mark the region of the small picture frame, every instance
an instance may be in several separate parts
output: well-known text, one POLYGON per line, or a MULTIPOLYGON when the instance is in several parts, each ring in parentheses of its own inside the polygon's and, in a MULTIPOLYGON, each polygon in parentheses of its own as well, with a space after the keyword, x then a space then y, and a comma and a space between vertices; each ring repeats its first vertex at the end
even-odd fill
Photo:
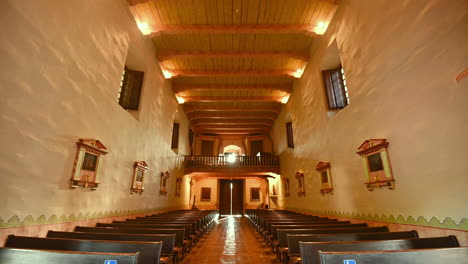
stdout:
POLYGON ((358 148, 357 154, 359 154, 362 158, 363 166, 365 174, 366 182, 364 183, 369 191, 373 191, 375 187, 376 188, 387 187, 391 190, 395 188, 395 180, 393 176, 388 152, 388 148, 389 142, 385 139, 370 139, 363 142, 358 148))
POLYGON ((70 188, 85 187, 90 187, 94 190, 97 189, 100 182, 97 181, 102 163, 103 157, 108 153, 107 149, 99 140, 89 139, 80 139, 76 142, 77 148, 72 175, 70 181, 70 188))
POLYGON ((299 171, 297 172, 296 173, 296 177, 298 180, 298 197, 305 196, 305 190, 304 173, 299 171))
POLYGON ((160 180, 160 190, 159 194, 163 196, 166 196, 167 194, 167 181, 170 176, 170 173, 167 171, 163 171, 165 172, 161 172, 160 175, 161 179, 160 180))
POLYGON ((201 187, 201 197, 200 195, 201 199, 200 200, 204 202, 210 202, 211 200, 211 188, 209 187, 201 187))
POLYGON ((144 188, 143 184, 145 173, 150 169, 145 161, 134 162, 134 169, 132 181, 132 185, 130 189, 131 194, 136 193, 142 194, 144 190, 144 188))
POLYGON ((181 195, 181 189, 182 181, 182 177, 178 177, 177 179, 176 177, 176 184, 175 195, 176 197, 180 197, 181 195))
POLYGON ((282 180, 284 188, 284 196, 286 197, 290 197, 290 193, 289 178, 284 177, 283 179, 282 177, 282 180))
POLYGON ((331 174, 331 166, 329 162, 321 161, 316 165, 316 170, 319 174, 320 179, 321 187, 320 191, 322 195, 329 194, 333 194, 334 189, 333 186, 331 174))
POLYGON ((258 187, 251 187, 250 190, 250 201, 255 202, 259 202, 261 200, 260 197, 260 188, 258 187))

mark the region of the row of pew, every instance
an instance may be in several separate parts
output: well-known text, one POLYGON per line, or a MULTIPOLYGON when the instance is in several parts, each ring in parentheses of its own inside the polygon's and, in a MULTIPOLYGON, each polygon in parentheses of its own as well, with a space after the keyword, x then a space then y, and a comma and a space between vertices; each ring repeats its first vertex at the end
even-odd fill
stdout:
POLYGON ((323 217, 302 214, 284 210, 247 210, 246 214, 260 235, 276 254, 278 259, 285 264, 339 264, 373 263, 386 264, 394 263, 403 264, 436 263, 451 264, 468 263, 468 247, 460 247, 456 236, 451 236, 420 238, 417 231, 390 232, 387 226, 370 227, 365 223, 351 223, 347 221, 340 221, 323 217))
POLYGON ((97 223, 95 227, 75 226, 74 232, 48 231, 45 238, 12 235, 8 236, 3 248, 0 248, 0 263, 17 264, 42 263, 59 264, 57 263, 82 264, 100 263, 109 264, 177 264, 186 256, 197 243, 213 226, 218 211, 180 210, 166 213, 153 215, 109 223, 97 223))

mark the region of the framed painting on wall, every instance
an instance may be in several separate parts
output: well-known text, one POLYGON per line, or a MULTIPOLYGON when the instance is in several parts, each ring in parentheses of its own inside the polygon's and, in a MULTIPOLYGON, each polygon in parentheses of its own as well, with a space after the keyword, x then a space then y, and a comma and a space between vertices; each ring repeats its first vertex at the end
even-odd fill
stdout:
POLYGON ((331 166, 329 162, 320 161, 316 166, 316 171, 318 171, 320 176, 321 189, 320 190, 321 194, 324 195, 328 193, 333 194, 333 185, 331 175, 331 166))
POLYGON ((298 180, 298 197, 305 196, 305 190, 304 173, 299 171, 297 172, 296 173, 296 177, 298 180))
POLYGON ((108 152, 106 147, 98 140, 88 139, 79 139, 77 143, 77 150, 74 163, 74 166, 71 179, 70 180, 70 187, 75 188, 79 186, 84 187, 90 187, 94 190, 97 189, 100 182, 97 181, 99 174, 103 158, 108 152))
POLYGON ((201 187, 201 201, 207 202, 211 201, 211 188, 207 187, 201 187))
POLYGON ((167 193, 167 186, 166 188, 168 178, 170 177, 170 173, 167 171, 163 171, 165 172, 161 172, 160 175, 161 179, 160 180, 160 195, 161 195, 165 196, 167 193))
POLYGON ((290 189, 289 182, 289 178, 282 178, 284 189, 284 195, 285 197, 289 197, 290 195, 290 189))
POLYGON ((260 200, 260 188, 258 187, 251 187, 250 190, 250 201, 255 202, 261 201, 260 200))
POLYGON ((143 182, 145 174, 149 169, 148 165, 145 161, 141 161, 139 162, 135 162, 134 165, 134 170, 133 174, 132 185, 130 190, 132 194, 137 193, 142 194, 143 190, 144 192, 143 182))
POLYGON ((357 154, 359 154, 362 158, 363 166, 365 174, 366 182, 364 183, 369 191, 373 191, 374 188, 388 187, 390 189, 395 189, 395 180, 393 176, 388 153, 388 148, 389 142, 385 139, 370 139, 363 142, 358 148, 357 154))

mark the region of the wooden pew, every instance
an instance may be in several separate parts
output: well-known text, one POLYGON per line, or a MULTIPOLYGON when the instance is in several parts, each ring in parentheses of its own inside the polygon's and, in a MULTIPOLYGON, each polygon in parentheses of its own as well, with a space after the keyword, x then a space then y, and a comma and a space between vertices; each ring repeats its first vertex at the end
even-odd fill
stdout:
POLYGON ((174 262, 174 263, 178 262, 178 258, 177 249, 175 244, 176 236, 175 234, 147 234, 143 235, 137 234, 125 234, 103 233, 70 232, 52 231, 48 231, 46 237, 51 238, 73 239, 92 240, 115 241, 126 241, 149 242, 162 242, 161 257, 161 263, 170 264, 168 263, 174 262))
POLYGON ((417 231, 411 230, 413 231, 395 232, 364 233, 356 233, 334 234, 287 234, 287 238, 288 256, 289 259, 300 259, 300 253, 299 242, 328 242, 352 241, 379 240, 411 239, 419 238, 417 231))
POLYGON ((140 264, 159 264, 160 262, 162 242, 132 242, 128 241, 124 242, 116 241, 106 241, 84 240, 70 239, 48 238, 28 237, 9 235, 5 243, 5 247, 13 248, 36 249, 70 251, 90 252, 113 253, 133 253, 140 252, 140 264))
POLYGON ((127 224, 121 223, 123 224, 103 223, 98 223, 97 222, 96 227, 101 227, 122 228, 138 228, 165 229, 185 229, 184 235, 185 235, 184 239, 188 242, 188 250, 189 252, 192 245, 194 237, 193 236, 192 229, 192 225, 188 224, 133 224, 129 223, 127 224))
POLYGON ((74 230, 76 232, 100 233, 107 233, 130 234, 176 234, 176 239, 175 243, 177 248, 179 248, 178 252, 181 259, 185 256, 186 248, 184 241, 184 237, 185 229, 153 229, 131 228, 121 228, 99 227, 90 227, 76 226, 74 230))
POLYGON ((310 224, 304 225, 300 224, 294 225, 271 225, 271 234, 272 234, 269 241, 275 241, 277 240, 276 231, 279 229, 321 229, 342 228, 362 228, 367 227, 369 226, 365 223, 361 223, 357 224, 325 224, 314 225, 316 224, 308 225, 310 224))
POLYGON ((265 238, 274 234, 274 232, 272 232, 271 227, 274 225, 298 225, 317 224, 315 225, 324 224, 334 225, 343 224, 351 224, 350 221, 320 221, 308 220, 286 221, 280 220, 282 221, 269 221, 265 222, 265 227, 261 228, 263 230, 258 232, 265 238))
POLYGON ((325 252, 358 251, 375 251, 377 250, 382 251, 416 249, 444 248, 459 247, 459 243, 455 236, 448 236, 444 237, 423 238, 411 239, 390 240, 370 241, 324 242, 299 242, 300 248, 302 264, 312 264, 320 262, 319 250, 325 252))
POLYGON ((387 232, 389 231, 387 226, 381 226, 379 227, 368 227, 346 228, 342 228, 320 229, 277 229, 277 240, 273 247, 274 250, 276 250, 278 258, 283 261, 286 256, 288 252, 287 243, 287 234, 327 234, 350 233, 360 233, 383 232, 387 232))
POLYGON ((325 252, 319 251, 321 264, 340 264, 355 263, 359 264, 363 263, 394 264, 457 264, 466 263, 468 258, 468 247, 460 247, 456 248, 430 249, 405 250, 387 251, 372 251, 350 252, 325 252))
POLYGON ((107 260, 115 260, 119 264, 139 264, 140 253, 132 253, 134 254, 126 253, 107 253, 85 252, 56 251, 42 250, 16 249, 17 248, 0 248, 0 263, 11 264, 65 264, 97 264, 95 263, 105 264, 107 260))

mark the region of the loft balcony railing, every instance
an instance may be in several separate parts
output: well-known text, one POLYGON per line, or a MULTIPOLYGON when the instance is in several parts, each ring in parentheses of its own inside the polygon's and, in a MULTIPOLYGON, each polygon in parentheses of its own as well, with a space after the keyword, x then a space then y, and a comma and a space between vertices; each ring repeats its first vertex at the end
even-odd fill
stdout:
POLYGON ((184 156, 185 173, 195 172, 232 171, 256 172, 270 172, 279 173, 280 169, 279 157, 272 155, 263 155, 259 156, 184 156))

